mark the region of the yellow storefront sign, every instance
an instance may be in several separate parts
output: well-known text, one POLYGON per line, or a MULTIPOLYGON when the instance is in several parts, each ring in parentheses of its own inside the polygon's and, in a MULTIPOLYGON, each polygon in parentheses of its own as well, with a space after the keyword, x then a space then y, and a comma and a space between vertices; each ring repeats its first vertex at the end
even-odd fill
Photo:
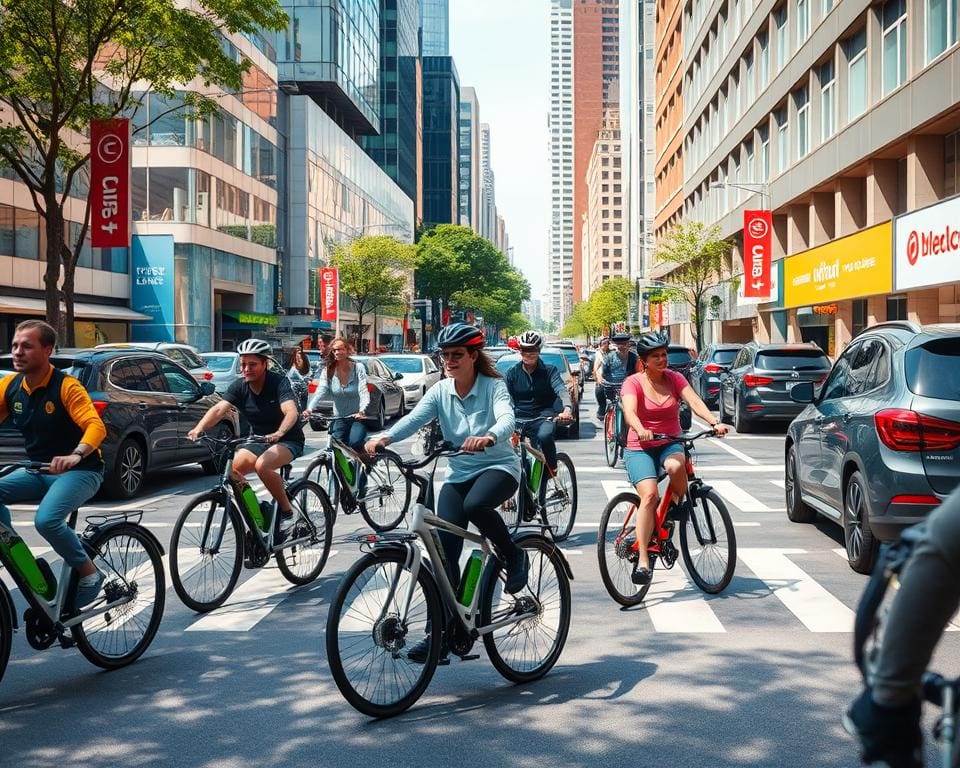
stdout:
POLYGON ((820 304, 892 292, 892 223, 888 222, 784 259, 784 307, 788 308, 820 304))

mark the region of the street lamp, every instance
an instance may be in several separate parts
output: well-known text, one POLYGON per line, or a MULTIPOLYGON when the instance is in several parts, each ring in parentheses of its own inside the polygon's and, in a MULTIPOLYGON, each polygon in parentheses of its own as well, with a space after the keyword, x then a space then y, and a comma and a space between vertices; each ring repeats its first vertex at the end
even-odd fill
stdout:
POLYGON ((761 207, 765 207, 765 200, 769 200, 770 206, 766 209, 772 208, 772 200, 769 191, 769 184, 765 182, 731 182, 722 181, 708 184, 710 189, 719 189, 734 188, 759 194, 761 199, 761 207))

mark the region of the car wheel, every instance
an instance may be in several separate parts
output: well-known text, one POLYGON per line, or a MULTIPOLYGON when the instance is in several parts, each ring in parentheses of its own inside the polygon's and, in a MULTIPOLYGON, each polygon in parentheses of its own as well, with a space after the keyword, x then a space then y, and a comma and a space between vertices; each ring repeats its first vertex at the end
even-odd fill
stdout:
MULTIPOLYGON (((233 429, 227 423, 221 423, 214 431, 213 435, 216 439, 223 440, 234 437, 233 429)), ((199 463, 205 475, 216 475, 220 473, 221 468, 213 458, 199 463)))
POLYGON ((378 404, 376 420, 374 422, 374 431, 380 431, 384 429, 386 420, 384 398, 381 397, 378 404))
POLYGON ((750 431, 751 427, 750 423, 743 414, 741 402, 738 397, 735 401, 734 407, 733 426, 738 433, 746 433, 750 431))
POLYGON ((130 499, 137 495, 141 488, 145 477, 146 469, 146 454, 140 442, 132 438, 127 438, 120 445, 117 451, 114 466, 107 476, 104 483, 108 495, 113 498, 120 499, 130 499))
POLYGON ((405 394, 401 391, 399 407, 396 415, 397 419, 398 418, 402 417, 406 411, 405 394))
POLYGON ((799 462, 795 446, 791 446, 788 453, 785 470, 785 482, 786 510, 788 519, 795 523, 812 523, 816 518, 817 512, 803 502, 799 482, 799 462))
POLYGON ((880 544, 871 530, 866 493, 866 485, 859 471, 852 474, 848 481, 844 494, 844 506, 842 518, 844 530, 844 540, 849 564, 854 571, 863 574, 871 573, 880 544))
POLYGON ((718 408, 719 414, 718 418, 721 423, 729 423, 729 419, 725 409, 724 403, 724 399, 722 389, 718 397, 718 408))

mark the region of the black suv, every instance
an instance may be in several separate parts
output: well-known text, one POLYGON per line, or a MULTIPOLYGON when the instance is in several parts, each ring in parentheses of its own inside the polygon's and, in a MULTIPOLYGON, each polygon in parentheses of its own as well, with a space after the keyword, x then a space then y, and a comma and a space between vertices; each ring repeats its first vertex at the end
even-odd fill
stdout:
MULTIPOLYGON (((107 429, 107 436, 101 446, 106 469, 103 491, 111 497, 125 499, 135 496, 140 490, 147 472, 157 469, 199 462, 207 473, 215 473, 217 469, 207 448, 188 439, 186 434, 221 396, 215 394, 212 382, 197 382, 187 370, 162 353, 132 348, 118 349, 93 349, 51 356, 51 363, 79 380, 87 390, 107 429)), ((24 459, 22 436, 12 425, 0 425, 0 461, 24 459)), ((210 431, 222 437, 239 434, 235 410, 229 418, 210 431)), ((0 369, 12 370, 12 362, 9 355, 0 358, 0 369)))
POLYGON ((690 370, 689 379, 694 390, 709 407, 714 408, 718 405, 720 387, 720 378, 723 373, 727 372, 743 345, 739 344, 710 344, 703 350, 690 370))
POLYGON ((899 321, 872 326, 857 336, 841 355, 818 393, 811 384, 796 384, 790 396, 808 406, 790 425, 786 440, 786 513, 793 522, 812 522, 819 513, 843 525, 848 562, 856 572, 870 573, 880 540, 894 540, 905 527, 920 521, 960 483, 960 325, 922 325, 899 321))
POLYGON ((694 351, 681 344, 669 344, 667 349, 668 357, 668 366, 670 369, 680 373, 689 380, 691 369, 697 357, 694 351))

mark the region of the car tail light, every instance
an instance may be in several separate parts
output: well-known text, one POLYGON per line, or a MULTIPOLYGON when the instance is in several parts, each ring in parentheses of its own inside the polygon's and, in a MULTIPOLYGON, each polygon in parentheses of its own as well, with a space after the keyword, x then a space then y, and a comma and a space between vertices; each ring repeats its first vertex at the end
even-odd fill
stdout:
POLYGON ((752 404, 746 406, 746 410, 752 412, 756 412, 761 410, 765 407, 761 404, 752 404))
POLYGON ((315 393, 318 387, 318 383, 315 381, 310 381, 308 384, 308 393, 312 395, 315 393))
POLYGON ((704 366, 704 371, 707 373, 719 373, 723 371, 723 368, 719 365, 715 363, 710 363, 704 366))
POLYGON ((367 386, 368 392, 373 393, 377 390, 374 384, 368 382, 366 386, 367 386))
POLYGON ((213 380, 214 376, 215 375, 211 372, 207 371, 208 372, 203 373, 202 378, 207 381, 209 381, 213 380))
POLYGON ((743 381, 746 387, 754 388, 771 384, 773 382, 773 378, 765 376, 760 376, 749 374, 744 376, 743 381))
POLYGON ((931 505, 935 506, 940 504, 940 499, 933 495, 899 495, 891 498, 891 503, 900 504, 916 504, 931 505))
POLYGON ((881 441, 889 448, 899 451, 953 451, 960 445, 960 423, 940 419, 906 409, 884 409, 875 414, 875 425, 881 441))
POLYGON ((103 417, 102 416, 104 412, 109 404, 107 401, 97 400, 93 400, 93 404, 99 416, 103 417))

